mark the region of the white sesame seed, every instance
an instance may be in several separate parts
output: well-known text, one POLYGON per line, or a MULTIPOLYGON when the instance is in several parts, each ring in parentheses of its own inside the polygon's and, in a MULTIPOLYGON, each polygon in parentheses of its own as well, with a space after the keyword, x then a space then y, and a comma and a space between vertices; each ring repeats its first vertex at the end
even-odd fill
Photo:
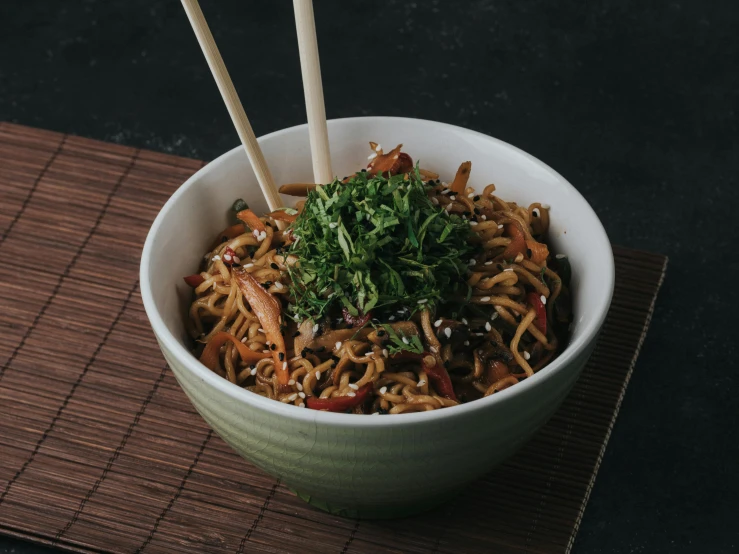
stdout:
POLYGON ((274 284, 278 290, 279 288, 280 290, 284 288, 284 286, 281 282, 277 281, 274 284))
POLYGON ((370 160, 372 160, 377 157, 377 154, 373 152, 373 153, 369 155, 367 159, 370 160))
POLYGON ((393 315, 392 315, 388 317, 389 321, 393 321, 397 318, 393 315))
POLYGON ((434 205, 439 205, 439 201, 438 198, 432 196, 431 201, 434 205))
POLYGON ((242 343, 246 343, 248 338, 248 336, 247 338, 246 336, 242 338, 241 341, 242 343))
POLYGON ((364 357, 369 357, 373 355, 373 352, 371 351, 364 353, 364 357))
POLYGON ((409 339, 405 336, 404 337, 403 335, 402 340, 405 344, 409 344, 410 343, 409 339))
POLYGON ((487 219, 486 214, 485 216, 484 214, 479 217, 484 221, 488 220, 487 219))
POLYGON ((498 227, 498 229, 503 229, 504 225, 503 227, 503 224, 499 224, 498 227))
POLYGON ((288 368, 288 364, 287 362, 283 362, 283 370, 287 370, 288 368))
POLYGON ((248 269, 254 266, 254 264, 253 263, 249 263, 243 266, 246 269, 248 269))
POLYGON ((494 312, 490 319, 492 321, 498 318, 499 317, 499 313, 497 311, 495 312, 494 312))
POLYGON ((321 376, 320 370, 319 372, 318 370, 315 372, 316 380, 320 380, 321 376))
POLYGON ((544 209, 548 210, 550 209, 550 205, 546 204, 542 204, 541 207, 544 209))
POLYGON ((385 358, 389 357, 389 353, 387 349, 383 349, 382 352, 383 357, 385 357, 385 358))
POLYGON ((475 196, 475 192, 472 192, 467 195, 468 198, 473 198, 475 196))
POLYGON ((434 346, 430 346, 430 348, 429 348, 432 353, 436 353, 438 352, 438 348, 434 346))
POLYGON ((545 305, 546 305, 547 300, 545 296, 543 295, 541 295, 540 298, 541 302, 545 305))
POLYGON ((449 197, 452 201, 456 200, 456 196, 454 195, 450 195, 449 197))
POLYGON ((483 302, 488 302, 492 299, 491 298, 490 296, 485 296, 480 299, 482 303, 483 302))
POLYGON ((353 383, 351 383, 347 386, 353 390, 358 390, 359 386, 353 383))
POLYGON ((319 330, 319 326, 318 324, 314 324, 313 329, 312 327, 312 332, 315 333, 319 330))
POLYGON ((449 212, 451 211, 453 206, 451 202, 450 203, 446 205, 445 209, 448 213, 449 212))
POLYGON ((356 393, 352 391, 351 390, 348 394, 347 392, 347 396, 351 397, 355 397, 356 395, 356 393))
POLYGON ((417 384, 418 387, 424 387, 422 386, 426 385, 426 381, 422 379, 423 380, 419 380, 419 382, 417 384))
POLYGON ((305 403, 301 401, 298 405, 298 407, 303 408, 305 408, 305 403))
POLYGON ((370 415, 380 415, 379 412, 374 412, 370 415))
POLYGON ((468 263, 468 265, 472 266, 476 265, 477 261, 473 258, 471 258, 468 263))
POLYGON ((473 334, 476 334, 474 335, 480 337, 485 335, 483 334, 485 333, 477 332, 473 334))
POLYGON ((421 299, 417 301, 417 304, 424 304, 428 302, 428 299, 421 299))
POLYGON ((558 254, 554 257, 557 259, 562 259, 566 258, 566 255, 562 254, 558 254))
POLYGON ((386 386, 382 386, 384 387, 380 388, 380 394, 384 394, 383 395, 387 393, 387 388, 386 386))
POLYGON ((339 350, 341 347, 342 343, 339 341, 338 340, 335 344, 335 350, 339 350))
POLYGON ((295 385, 296 381, 294 379, 290 379, 288 382, 288 385, 295 385))
POLYGON ((461 318, 461 322, 465 325, 468 325, 468 320, 467 322, 466 318, 461 318))
POLYGON ((329 225, 330 228, 333 229, 337 227, 338 227, 338 223, 334 222, 330 222, 329 225))
MULTIPOLYGON (((265 330, 261 328, 258 328, 258 331, 262 333, 265 333, 265 330)), ((270 341, 267 341, 267 344, 270 344, 270 341)))
POLYGON ((219 255, 215 255, 214 257, 213 255, 212 261, 215 262, 221 260, 221 257, 219 255))
POLYGON ((478 225, 478 222, 477 221, 471 221, 468 223, 472 226, 474 226, 478 225))
POLYGON ((511 272, 515 271, 514 270, 513 268, 506 268, 502 271, 511 272))
POLYGON ((528 351, 523 351, 523 356, 525 360, 529 360, 530 359, 530 355, 528 351))
POLYGON ((296 393, 294 393, 287 397, 287 400, 291 402, 295 401, 298 397, 298 394, 296 393))
POLYGON ((299 391, 303 391, 303 385, 300 383, 296 383, 296 386, 299 391))
POLYGON ((489 266, 493 264, 493 261, 487 261, 483 264, 486 266, 489 266))
POLYGON ((464 346, 469 346, 470 344, 471 343, 467 340, 463 342, 464 346))
POLYGON ((444 333, 447 338, 450 338, 452 333, 451 328, 448 327, 444 329, 444 333))
POLYGON ((375 148, 375 150, 376 152, 380 152, 382 149, 381 144, 377 144, 375 148))
POLYGON ((269 349, 265 349, 261 352, 264 353, 270 353, 270 350, 269 349))
POLYGON ((485 328, 487 332, 491 331, 492 327, 489 321, 485 323, 485 328))
POLYGON ((223 259, 230 262, 232 260, 232 256, 229 254, 224 254, 223 259))
POLYGON ((257 371, 256 367, 252 369, 251 369, 250 373, 252 376, 256 375, 257 371))
POLYGON ((435 327, 440 327, 442 323, 442 319, 438 319, 434 324, 435 327))
POLYGON ((298 395, 300 398, 305 399, 306 397, 306 396, 304 392, 299 392, 298 395))

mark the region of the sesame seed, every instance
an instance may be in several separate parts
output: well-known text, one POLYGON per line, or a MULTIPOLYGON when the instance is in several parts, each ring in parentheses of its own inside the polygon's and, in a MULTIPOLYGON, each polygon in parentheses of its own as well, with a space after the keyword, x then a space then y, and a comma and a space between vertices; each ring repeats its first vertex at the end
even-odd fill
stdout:
POLYGON ((284 285, 280 282, 278 281, 273 284, 277 287, 276 288, 280 290, 284 288, 284 285))
POLYGON ((356 393, 352 391, 348 393, 347 392, 347 396, 351 397, 355 397, 356 395, 356 393))
POLYGON ((467 340, 465 341, 464 342, 464 346, 469 346, 470 344, 471 343, 467 340))
POLYGON ((305 403, 301 401, 298 405, 298 407, 303 408, 305 408, 305 403))
POLYGON ((374 412, 370 415, 380 415, 379 412, 374 412))
POLYGON ((255 368, 251 369, 250 373, 252 376, 256 375, 257 371, 257 370, 258 369, 255 368))
POLYGON ((435 327, 440 327, 442 323, 442 319, 438 319, 434 324, 435 327))
POLYGON ((453 201, 456 200, 456 196, 455 195, 451 195, 450 194, 449 199, 453 201))
POLYGON ((298 397, 298 394, 296 393, 294 393, 287 397, 287 400, 291 402, 295 401, 298 397))
POLYGON ((402 340, 405 344, 409 344, 410 343, 409 339, 405 336, 404 337, 403 335, 402 340))
POLYGON ((468 265, 472 266, 476 265, 477 261, 473 258, 471 258, 468 263, 468 265))
POLYGON ((296 383, 294 379, 291 379, 288 381, 288 385, 295 385, 295 383, 296 383))
POLYGON ((512 272, 515 270, 512 268, 506 268, 502 271, 508 272, 512 272))
POLYGON ((546 204, 542 204, 541 207, 544 209, 548 210, 550 209, 550 205, 546 204))
POLYGON ((471 221, 468 223, 472 226, 474 226, 478 225, 478 222, 477 221, 471 221))
POLYGON ((319 326, 318 324, 314 324, 313 328, 312 329, 313 333, 315 333, 319 330, 319 326))
POLYGON ((382 355, 386 358, 389 357, 389 353, 387 349, 383 349, 382 351, 382 355))
POLYGON ((446 205, 445 209, 448 213, 449 212, 451 211, 453 206, 451 202, 450 203, 446 205))
POLYGON ((493 264, 493 261, 487 261, 483 264, 486 266, 489 266, 493 264))
POLYGON ((393 321, 397 318, 393 315, 392 315, 388 317, 389 321, 393 321))
POLYGON ((422 387, 422 386, 426 385, 426 381, 422 379, 423 380, 419 380, 419 382, 417 384, 418 387, 422 387))
POLYGON ((253 263, 249 263, 243 266, 246 269, 248 269, 254 266, 254 264, 253 263))
POLYGON ((417 304, 424 304, 428 302, 428 299, 421 299, 417 301, 417 304))
POLYGON ((377 144, 375 148, 375 150, 376 152, 380 152, 382 149, 381 144, 377 144))
POLYGON ((484 221, 488 220, 487 219, 486 214, 485 216, 484 214, 479 217, 484 221))
POLYGON ((496 310, 491 317, 491 322, 499 317, 499 314, 496 310))
POLYGON ((233 256, 233 260, 236 264, 240 264, 241 261, 239 257, 237 256, 233 256))
POLYGON ((380 394, 384 394, 383 395, 387 393, 387 388, 388 387, 384 386, 379 390, 380 394))
POLYGON ((498 227, 498 229, 503 229, 504 226, 501 224, 499 224, 498 227))
POLYGON ((303 391, 303 385, 300 383, 296 383, 296 386, 299 391, 303 391))
POLYGON ((316 379, 319 380, 320 380, 321 376, 320 370, 319 372, 318 369, 315 373, 316 379))
POLYGON ((438 198, 432 196, 431 201, 434 205, 439 205, 439 201, 438 198))
POLYGON ((288 368, 288 364, 287 362, 283 362, 283 370, 287 370, 288 368))
POLYGON ((473 334, 476 334, 474 335, 480 337, 485 335, 483 334, 485 333, 477 332, 473 334))
POLYGON ((523 356, 525 360, 529 360, 530 359, 530 355, 528 351, 524 351, 523 354, 523 356))
POLYGON ((369 155, 367 159, 370 160, 372 160, 377 157, 377 153, 374 153, 373 151, 373 153, 369 155))
POLYGON ((540 299, 543 304, 546 304, 547 300, 545 296, 541 294, 540 299))
POLYGON ((232 256, 229 254, 225 254, 223 257, 224 260, 226 261, 230 261, 232 260, 232 256))
POLYGON ((474 194, 476 193, 472 192, 467 195, 468 198, 472 198, 476 195, 474 194))
POLYGON ((448 327, 444 329, 444 333, 447 338, 450 338, 452 333, 451 328, 448 327))
POLYGON ((213 255, 212 261, 215 262, 221 260, 221 257, 219 255, 215 255, 214 257, 213 255))
POLYGON ((341 348, 341 344, 343 344, 339 341, 338 340, 335 344, 335 349, 338 350, 341 348))
POLYGON ((433 353, 437 353, 438 352, 438 348, 434 346, 430 346, 429 350, 433 353))
POLYGON ((487 332, 491 331, 492 327, 489 321, 485 323, 485 328, 487 332))
POLYGON ((248 338, 248 336, 247 338, 246 336, 242 338, 241 341, 242 343, 246 343, 248 338))
POLYGON ((353 383, 351 383, 347 386, 353 390, 358 390, 359 386, 353 383))
POLYGON ((305 399, 306 397, 305 393, 303 392, 299 392, 298 395, 301 399, 305 399))
POLYGON ((480 299, 482 303, 483 302, 488 302, 492 299, 491 298, 490 296, 485 296, 480 299))
POLYGON ((467 322, 466 318, 461 318, 461 322, 465 325, 468 325, 468 320, 467 322))
POLYGON ((566 258, 566 255, 562 254, 558 254, 554 257, 557 259, 562 259, 566 258))

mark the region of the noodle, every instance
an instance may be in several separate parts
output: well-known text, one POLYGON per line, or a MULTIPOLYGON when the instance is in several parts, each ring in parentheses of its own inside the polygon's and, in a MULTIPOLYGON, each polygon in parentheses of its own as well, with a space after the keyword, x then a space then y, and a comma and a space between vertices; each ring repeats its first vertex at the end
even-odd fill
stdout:
MULTIPOLYGON (((299 324, 285 316, 287 304, 292 300, 289 268, 301 263, 289 250, 298 240, 284 224, 296 217, 280 211, 258 219, 248 208, 238 213, 243 223, 225 229, 201 263, 200 273, 184 279, 193 287, 194 297, 189 310, 188 331, 196 342, 196 355, 220 333, 219 364, 211 363, 212 370, 227 380, 256 394, 296 406, 354 413, 395 414, 442 409, 497 393, 534 374, 556 357, 566 342, 571 315, 569 303, 569 264, 563 256, 554 257, 545 241, 550 222, 549 208, 539 202, 523 207, 495 196, 495 184, 487 185, 480 195, 467 186, 471 164, 464 162, 451 185, 440 183, 436 174, 421 169, 421 175, 429 181, 428 195, 433 205, 450 213, 459 214, 470 222, 469 243, 474 254, 467 275, 460 277, 470 288, 469 299, 443 303, 414 312, 404 306, 385 321, 369 321, 369 314, 357 328, 349 317, 334 313, 316 323, 308 319, 299 324), (262 295, 277 300, 276 321, 265 322, 265 306, 255 309, 254 298, 245 296, 244 279, 254 279, 262 295), (395 333, 407 344, 420 340, 424 352, 388 352, 389 335, 395 333), (558 274, 558 267, 566 267, 566 280, 558 274), (233 336, 223 342, 224 332, 233 336)), ((409 170, 400 147, 386 154, 376 145, 377 173, 409 170)), ((316 186, 295 184, 288 191, 302 195, 316 186)), ((297 205, 304 210, 305 200, 297 205)))

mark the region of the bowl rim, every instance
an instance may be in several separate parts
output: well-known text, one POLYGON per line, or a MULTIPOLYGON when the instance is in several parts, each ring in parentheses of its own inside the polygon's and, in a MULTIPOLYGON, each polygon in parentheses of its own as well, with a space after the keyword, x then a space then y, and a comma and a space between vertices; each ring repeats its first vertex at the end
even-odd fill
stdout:
MULTIPOLYGON (((158 213, 147 235, 141 257, 140 268, 140 290, 145 310, 155 335, 163 347, 189 372, 200 381, 235 400, 272 414, 311 423, 340 427, 380 427, 401 425, 405 426, 453 419, 506 402, 543 384, 573 361, 595 340, 609 310, 614 289, 615 273, 612 249, 603 225, 588 202, 571 183, 547 164, 515 146, 480 132, 445 123, 413 118, 386 116, 365 116, 328 120, 329 125, 359 121, 391 124, 420 123, 465 133, 494 143, 501 149, 520 155, 546 172, 550 173, 580 199, 599 225, 590 231, 607 251, 606 262, 606 280, 603 284, 603 294, 595 300, 593 309, 597 313, 586 325, 582 332, 557 358, 534 375, 498 393, 467 403, 438 410, 405 414, 400 417, 364 417, 354 414, 334 413, 307 409, 269 399, 246 390, 217 375, 202 364, 176 338, 164 322, 154 302, 149 276, 154 242, 169 212, 174 209, 180 196, 213 167, 214 163, 242 149, 240 145, 226 152, 199 170, 178 187, 158 213)), ((260 137, 259 141, 274 139, 307 128, 307 123, 276 131, 260 137)))

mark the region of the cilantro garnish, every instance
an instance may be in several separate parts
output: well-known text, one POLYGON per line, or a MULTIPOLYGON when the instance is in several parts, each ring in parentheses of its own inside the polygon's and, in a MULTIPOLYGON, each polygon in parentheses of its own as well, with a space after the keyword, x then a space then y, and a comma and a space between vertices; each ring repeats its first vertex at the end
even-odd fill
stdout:
POLYGON ((293 317, 297 319, 321 319, 332 307, 345 308, 353 315, 364 314, 371 310, 378 318, 404 306, 413 312, 465 294, 467 287, 463 278, 467 270, 469 225, 467 221, 435 205, 428 196, 430 187, 424 183, 417 170, 407 175, 383 176, 370 176, 365 172, 358 173, 346 183, 335 181, 309 192, 302 212, 290 228, 296 241, 288 252, 298 257, 298 264, 290 268, 293 317))

